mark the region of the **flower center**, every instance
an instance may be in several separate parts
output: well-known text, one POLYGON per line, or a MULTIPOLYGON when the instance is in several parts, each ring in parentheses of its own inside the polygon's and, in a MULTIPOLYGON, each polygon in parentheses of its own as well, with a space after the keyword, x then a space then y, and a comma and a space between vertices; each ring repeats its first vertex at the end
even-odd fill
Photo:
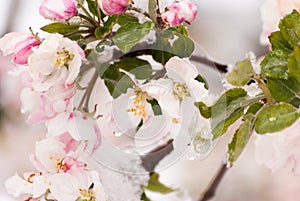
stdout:
POLYGON ((127 109, 127 112, 129 112, 133 113, 134 116, 137 116, 145 118, 147 117, 147 112, 145 110, 146 101, 152 99, 148 94, 140 89, 136 89, 135 91, 135 95, 133 99, 133 104, 134 104, 132 108, 127 109))
POLYGON ((96 199, 93 192, 93 189, 92 188, 87 190, 83 189, 79 189, 80 195, 80 197, 75 201, 96 201, 96 199))
POLYGON ((64 66, 68 68, 70 63, 73 59, 74 58, 74 54, 73 54, 69 51, 64 48, 61 49, 61 50, 56 53, 56 59, 55 66, 59 67, 60 68, 64 66))
POLYGON ((190 96, 190 94, 186 85, 187 84, 176 82, 174 82, 173 87, 174 87, 173 90, 174 95, 175 95, 181 100, 183 100, 184 97, 189 96, 190 96))

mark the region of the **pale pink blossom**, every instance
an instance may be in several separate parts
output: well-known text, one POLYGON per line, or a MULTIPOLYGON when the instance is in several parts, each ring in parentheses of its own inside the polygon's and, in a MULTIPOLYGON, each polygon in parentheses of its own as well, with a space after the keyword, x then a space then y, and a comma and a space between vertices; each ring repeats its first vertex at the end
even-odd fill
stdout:
POLYGON ((257 135, 255 142, 256 147, 255 154, 257 162, 266 166, 274 171, 280 168, 285 166, 292 167, 292 171, 297 175, 300 175, 300 148, 299 150, 300 142, 300 132, 299 134, 300 122, 298 121, 294 125, 280 132, 272 134, 261 135, 257 135))
POLYGON ((40 14, 45 18, 48 19, 52 20, 55 19, 63 20, 67 20, 76 15, 77 14, 77 10, 76 8, 77 4, 76 0, 44 0, 42 4, 39 9, 40 14))
POLYGON ((32 48, 35 47, 39 46, 40 42, 36 37, 31 34, 27 33, 21 33, 14 32, 4 35, 0 40, 0 48, 4 55, 5 56, 12 54, 12 63, 16 65, 18 64, 21 65, 27 65, 29 56, 31 55, 33 51, 32 48))
POLYGON ((32 87, 26 87, 21 91, 22 111, 25 112, 29 112, 29 116, 27 120, 28 123, 39 123, 47 121, 68 110, 72 107, 72 98, 76 91, 75 85, 65 86, 64 80, 59 79, 56 84, 51 87, 46 91, 41 92, 37 91, 32 87))
POLYGON ((26 195, 30 196, 34 198, 37 198, 43 195, 49 187, 50 186, 49 179, 50 175, 43 175, 39 173, 26 172, 21 178, 18 174, 16 174, 8 179, 5 183, 5 184, 8 194, 15 196, 13 197, 18 197, 22 195, 26 195))
POLYGON ((31 159, 36 168, 41 172, 54 174, 55 173, 62 173, 69 172, 77 170, 83 170, 86 168, 87 164, 77 159, 77 157, 76 152, 68 152, 68 154, 65 150, 66 145, 56 138, 48 138, 38 142, 37 141, 35 155, 31 159))
POLYGON ((171 26, 177 26, 183 23, 184 22, 191 23, 196 17, 198 10, 197 12, 197 7, 195 3, 193 2, 186 1, 182 1, 172 4, 171 6, 167 7, 167 12, 163 13, 162 16, 163 21, 171 26))
POLYGON ((104 12, 108 15, 118 14, 122 14, 128 5, 128 0, 102 0, 102 7, 104 12))
POLYGON ((265 45, 269 45, 268 36, 273 32, 279 30, 278 27, 280 19, 281 19, 286 15, 290 13, 295 9, 299 11, 300 11, 300 5, 299 0, 266 0, 262 6, 261 8, 261 12, 263 24, 263 30, 261 34, 260 39, 261 44, 265 45))
POLYGON ((88 200, 106 201, 106 196, 102 186, 99 179, 98 173, 94 171, 72 171, 74 172, 67 173, 57 174, 52 177, 51 185, 50 189, 51 191, 51 195, 56 199, 60 201, 88 200))
POLYGON ((55 84, 58 80, 63 79, 66 88, 74 84, 74 82, 78 75, 79 74, 82 61, 85 57, 85 55, 83 51, 76 42, 62 36, 58 34, 53 34, 44 40, 37 50, 30 56, 29 61, 30 72, 33 79, 33 86, 35 90, 41 91, 45 91, 55 84))

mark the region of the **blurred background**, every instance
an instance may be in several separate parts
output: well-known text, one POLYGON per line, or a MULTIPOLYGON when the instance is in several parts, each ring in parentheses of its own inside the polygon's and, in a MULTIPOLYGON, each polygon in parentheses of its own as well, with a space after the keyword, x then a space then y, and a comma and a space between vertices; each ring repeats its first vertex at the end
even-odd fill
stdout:
MULTIPOLYGON (((191 36, 205 51, 210 57, 221 63, 232 64, 244 58, 246 53, 253 51, 258 57, 264 54, 267 48, 259 45, 259 37, 262 26, 260 14, 260 10, 263 0, 197 0, 199 11, 198 17, 190 28, 191 36)), ((8 70, 13 70, 13 66, 9 65, 9 59, 0 56, 0 157, 1 164, 0 169, 0 201, 14 201, 14 199, 6 195, 4 184, 5 180, 16 172, 20 173, 32 170, 29 160, 29 154, 34 152, 34 144, 36 140, 43 138, 44 132, 42 126, 29 126, 24 123, 25 118, 21 113, 21 108, 19 97, 20 90, 17 79, 12 76, 13 71, 7 74, 8 70)), ((233 167, 225 176, 213 201, 298 201, 300 194, 300 178, 292 174, 288 168, 284 168, 273 173, 268 169, 257 164, 254 158, 254 147, 252 138, 244 152, 233 167)), ((162 181, 171 186, 186 189, 194 200, 204 191, 226 156, 227 144, 230 140, 231 134, 219 140, 215 149, 204 161, 179 160, 176 164, 161 172, 162 181)), ((38 7, 43 0, 0 0, 0 36, 11 31, 28 32, 30 26, 36 33, 41 26, 48 22, 38 15, 38 7)), ((233 129, 227 133, 233 133, 233 129)))

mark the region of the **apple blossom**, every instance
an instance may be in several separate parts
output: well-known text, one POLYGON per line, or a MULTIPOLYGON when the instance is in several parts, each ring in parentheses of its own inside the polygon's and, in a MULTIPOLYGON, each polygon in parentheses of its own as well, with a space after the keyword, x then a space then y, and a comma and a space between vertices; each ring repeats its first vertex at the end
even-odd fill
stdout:
POLYGON ((298 129, 299 131, 300 122, 298 121, 294 125, 286 129, 281 132, 273 134, 261 135, 257 135, 255 141, 255 147, 256 145, 255 153, 255 157, 258 163, 266 166, 274 171, 280 168, 288 165, 292 165, 292 170, 296 175, 300 175, 300 153, 299 149, 300 139, 298 129))
POLYGON ((161 15, 164 22, 169 24, 171 26, 177 26, 183 23, 184 22, 190 23, 196 18, 197 12, 197 8, 195 3, 187 1, 182 1, 175 3, 167 7, 167 11, 161 15))
POLYGON ((108 15, 118 14, 122 14, 128 5, 128 0, 102 0, 102 7, 105 13, 108 15))
POLYGON ((54 19, 63 20, 67 20, 76 15, 77 14, 77 10, 76 8, 77 4, 76 0, 44 0, 41 5, 39 9, 40 14, 45 18, 48 19, 52 20, 54 19))
POLYGON ((68 110, 72 107, 72 98, 76 91, 75 85, 71 85, 66 87, 63 79, 59 79, 56 84, 51 87, 46 91, 42 92, 36 91, 32 86, 26 87, 21 91, 21 95, 22 107, 23 112, 29 112, 29 116, 27 120, 28 123, 39 123, 47 121, 68 110))
POLYGON ((33 34, 26 33, 22 33, 12 32, 7 34, 0 39, 0 48, 3 53, 4 56, 12 54, 12 63, 16 65, 18 64, 21 65, 27 65, 29 56, 31 55, 33 51, 32 48, 35 47, 39 46, 40 42, 37 38, 38 37, 31 35, 33 34))
POLYGON ((20 176, 16 174, 8 179, 5 183, 5 185, 9 194, 13 195, 14 197, 18 197, 24 194, 30 196, 34 198, 38 198, 44 194, 46 192, 50 185, 49 180, 49 175, 45 175, 38 173, 26 172, 28 173, 24 173, 23 177, 20 177, 20 176))
POLYGON ((33 53, 29 59, 29 64, 30 72, 32 76, 33 80, 33 88, 39 91, 43 91, 47 90, 57 82, 57 80, 64 79, 64 83, 66 87, 72 86, 79 73, 82 61, 86 57, 83 51, 76 42, 62 36, 58 34, 53 34, 44 40, 37 50, 33 53))
POLYGON ((86 169, 87 165, 87 164, 77 159, 76 152, 66 152, 65 149, 66 145, 56 138, 48 138, 36 143, 36 147, 35 156, 32 157, 32 161, 35 166, 40 172, 53 174, 54 173, 61 173, 70 172, 76 170, 82 170, 86 169))
POLYGON ((59 201, 72 201, 76 200, 81 201, 91 201, 95 200, 100 201, 106 201, 106 196, 99 179, 98 173, 94 171, 72 171, 74 172, 67 173, 57 174, 52 177, 50 190, 53 197, 59 201))
POLYGON ((300 11, 300 5, 298 0, 266 0, 262 6, 261 8, 261 12, 263 24, 263 29, 261 34, 260 39, 261 44, 265 45, 269 45, 268 36, 273 32, 278 30, 278 24, 281 18, 290 13, 294 9, 300 11))

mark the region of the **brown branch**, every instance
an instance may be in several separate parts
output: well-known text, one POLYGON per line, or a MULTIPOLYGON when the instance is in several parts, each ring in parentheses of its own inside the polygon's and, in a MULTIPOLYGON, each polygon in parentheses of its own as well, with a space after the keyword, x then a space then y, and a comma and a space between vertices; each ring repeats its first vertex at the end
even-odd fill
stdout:
POLYGON ((226 164, 222 164, 222 165, 218 171, 216 175, 207 189, 204 193, 203 196, 197 201, 207 201, 211 199, 215 196, 215 193, 219 185, 222 180, 228 169, 227 165, 226 164))
POLYGON ((192 55, 190 59, 193 61, 204 64, 217 69, 218 70, 223 73, 226 73, 228 71, 227 66, 228 65, 221 64, 212 60, 210 60, 210 59, 206 57, 201 57, 192 55))

